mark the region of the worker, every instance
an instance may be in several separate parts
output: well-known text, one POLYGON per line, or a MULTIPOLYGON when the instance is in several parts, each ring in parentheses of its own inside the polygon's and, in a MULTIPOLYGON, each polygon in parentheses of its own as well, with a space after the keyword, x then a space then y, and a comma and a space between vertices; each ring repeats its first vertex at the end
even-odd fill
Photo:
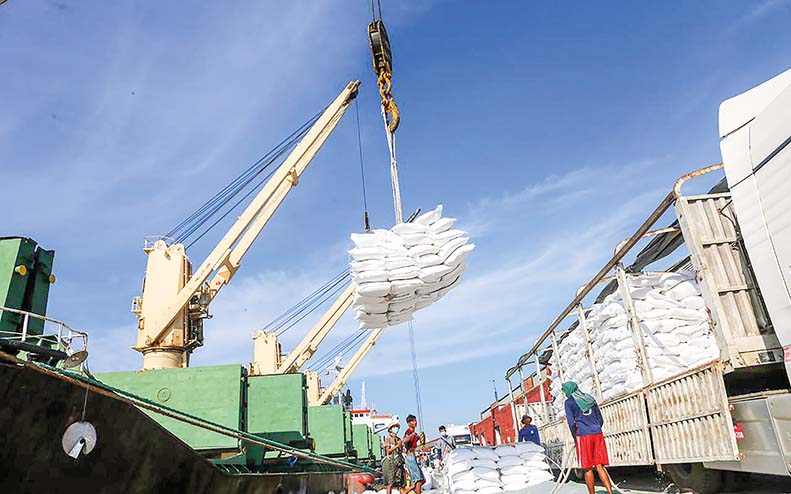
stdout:
POLYGON ((534 425, 532 425, 532 418, 528 415, 524 415, 521 420, 522 427, 519 432, 518 438, 518 442, 532 442, 540 446, 540 440, 538 428, 534 425))
POLYGON ((404 485, 404 459, 402 455, 403 449, 403 444, 398 435, 400 424, 396 419, 388 425, 388 435, 384 438, 385 453, 385 457, 382 462, 384 481, 386 485, 387 494, 391 494, 392 488, 395 487, 400 490, 404 485))
POLYGON ((440 436, 437 441, 436 446, 440 462, 444 462, 444 460, 451 451, 456 448, 456 446, 454 438, 448 434, 445 426, 440 424, 439 428, 439 432, 440 436))
POLYGON ((352 397, 350 389, 347 389, 345 394, 342 399, 344 410, 349 411, 353 409, 353 397, 352 397))
POLYGON ((413 491, 417 494, 422 494, 422 487, 425 482, 425 478, 416 457, 416 451, 420 438, 420 434, 416 431, 417 424, 417 420, 415 416, 411 414, 406 417, 408 428, 403 438, 403 442, 406 454, 405 457, 405 466, 410 478, 411 486, 405 490, 400 491, 403 494, 413 491))
POLYGON ((567 398, 565 402, 565 413, 571 433, 574 438, 579 467, 584 470, 584 477, 589 494, 594 494, 595 480, 593 469, 595 468, 601 481, 609 494, 613 493, 611 482, 608 474, 605 468, 609 463, 606 445, 602 431, 603 419, 601 412, 594 398, 590 395, 581 391, 575 382, 568 381, 562 384, 562 390, 567 398))

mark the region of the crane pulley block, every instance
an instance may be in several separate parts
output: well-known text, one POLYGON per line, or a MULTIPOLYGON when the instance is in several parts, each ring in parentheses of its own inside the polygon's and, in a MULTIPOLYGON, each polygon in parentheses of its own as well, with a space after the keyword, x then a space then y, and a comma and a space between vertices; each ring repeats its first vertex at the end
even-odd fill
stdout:
POLYGON ((391 73, 392 67, 392 53, 389 38, 385 26, 381 20, 377 20, 369 24, 368 31, 369 41, 372 53, 372 58, 374 69, 378 76, 383 70, 391 73))

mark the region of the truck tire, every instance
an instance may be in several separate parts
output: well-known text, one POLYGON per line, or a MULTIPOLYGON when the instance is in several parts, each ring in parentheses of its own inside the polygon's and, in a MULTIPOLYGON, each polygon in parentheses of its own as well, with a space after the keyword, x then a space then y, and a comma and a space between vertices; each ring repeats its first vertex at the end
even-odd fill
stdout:
POLYGON ((690 490, 697 494, 715 494, 721 492, 723 482, 722 471, 705 469, 701 463, 686 463, 684 464, 672 464, 667 466, 667 470, 674 483, 680 488, 690 490))

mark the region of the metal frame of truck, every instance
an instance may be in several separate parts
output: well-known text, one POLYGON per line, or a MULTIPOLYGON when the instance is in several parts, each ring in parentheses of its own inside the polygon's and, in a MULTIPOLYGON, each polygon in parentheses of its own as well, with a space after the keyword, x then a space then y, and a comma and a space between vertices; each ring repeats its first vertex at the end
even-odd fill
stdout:
MULTIPOLYGON (((789 476, 791 457, 791 402, 783 362, 783 349, 768 322, 740 235, 729 192, 684 196, 680 186, 687 180, 723 168, 721 163, 684 175, 633 236, 620 243, 613 256, 593 279, 579 290, 577 295, 517 364, 517 368, 541 360, 562 378, 563 371, 558 358, 558 344, 569 331, 558 331, 562 322, 576 314, 578 326, 586 337, 584 299, 600 282, 616 280, 626 307, 645 386, 635 391, 600 404, 605 421, 604 433, 610 455, 610 466, 654 465, 659 470, 667 468, 676 482, 699 492, 715 492, 721 482, 719 469, 789 476), (628 273, 621 262, 641 239, 659 234, 680 234, 690 254, 689 264, 693 267, 710 315, 710 324, 720 349, 720 359, 663 381, 654 382, 647 364, 642 335, 628 289, 623 290, 628 273), (678 220, 678 226, 649 231, 672 205, 678 220), (737 440, 734 423, 741 438, 748 437, 750 442, 737 440), (768 389, 774 381, 781 383, 777 389, 768 389), (763 380, 781 374, 783 378, 763 380)), ((565 419, 553 420, 540 428, 549 455, 568 466, 576 465, 573 443, 565 419)), ((592 367, 597 394, 601 397, 592 351, 589 345, 585 356, 592 367)))

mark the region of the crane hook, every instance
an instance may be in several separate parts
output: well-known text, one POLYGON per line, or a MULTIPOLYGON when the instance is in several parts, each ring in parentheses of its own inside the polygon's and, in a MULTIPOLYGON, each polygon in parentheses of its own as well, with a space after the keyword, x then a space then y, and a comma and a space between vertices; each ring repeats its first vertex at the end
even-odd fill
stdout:
POLYGON ((374 70, 378 77, 377 82, 382 105, 388 118, 388 126, 391 133, 394 133, 398 127, 400 122, 400 112, 391 93, 392 85, 392 54, 390 42, 387 33, 386 29, 381 19, 369 23, 368 30, 368 34, 372 55, 372 59, 374 70))

